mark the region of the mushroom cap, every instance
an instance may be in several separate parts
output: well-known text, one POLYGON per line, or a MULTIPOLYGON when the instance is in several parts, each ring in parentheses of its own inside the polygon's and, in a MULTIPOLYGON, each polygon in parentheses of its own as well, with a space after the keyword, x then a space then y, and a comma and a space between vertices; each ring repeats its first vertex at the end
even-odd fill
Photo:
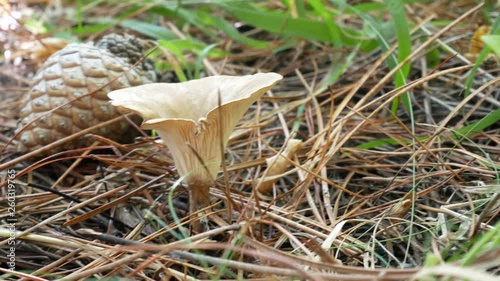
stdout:
POLYGON ((244 76, 240 77, 236 76, 213 76, 185 82, 173 83, 153 83, 136 87, 128 88, 110 92, 108 96, 112 101, 112 105, 128 109, 136 112, 142 116, 146 124, 154 123, 156 119, 183 119, 195 122, 202 118, 208 118, 209 112, 218 107, 218 97, 220 92, 220 103, 223 105, 233 102, 241 103, 244 100, 250 100, 254 101, 280 80, 282 76, 276 73, 256 73, 258 74, 244 76))

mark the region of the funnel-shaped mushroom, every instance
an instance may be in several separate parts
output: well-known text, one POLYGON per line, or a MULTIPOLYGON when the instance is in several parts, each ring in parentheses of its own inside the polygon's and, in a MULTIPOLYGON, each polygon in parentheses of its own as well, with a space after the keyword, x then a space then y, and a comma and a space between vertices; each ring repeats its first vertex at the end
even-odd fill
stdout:
POLYGON ((136 112, 143 117, 142 129, 155 129, 171 152, 178 171, 190 188, 191 194, 192 207, 197 208, 208 204, 208 190, 219 170, 222 159, 221 143, 225 147, 233 129, 252 103, 281 80, 282 76, 276 73, 260 73, 241 77, 225 76, 215 76, 179 83, 154 83, 113 91, 108 94, 112 105, 136 112))

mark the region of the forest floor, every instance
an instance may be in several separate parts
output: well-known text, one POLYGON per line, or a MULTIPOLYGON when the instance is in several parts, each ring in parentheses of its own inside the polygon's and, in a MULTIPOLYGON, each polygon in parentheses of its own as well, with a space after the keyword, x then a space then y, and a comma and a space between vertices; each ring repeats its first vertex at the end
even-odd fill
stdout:
POLYGON ((498 280, 500 266, 500 85, 498 56, 486 49, 480 36, 498 32, 500 25, 496 0, 478 6, 475 1, 411 1, 403 6, 399 1, 368 2, 364 1, 215 1, 211 4, 190 1, 0 1, 0 237, 0 280, 498 280), (84 132, 62 137, 48 149, 19 151, 22 97, 29 93, 35 76, 47 58, 70 42, 93 42, 110 33, 128 34, 148 42, 148 54, 162 82, 184 81, 222 74, 240 76, 263 72, 279 72, 284 78, 250 107, 228 139, 223 166, 210 190, 210 205, 199 212, 189 212, 189 186, 181 181, 169 150, 153 132, 130 126, 128 140, 84 132), (64 145, 82 138, 91 140, 88 145, 63 150, 64 145), (197 232, 192 225, 202 225, 203 231, 197 232))

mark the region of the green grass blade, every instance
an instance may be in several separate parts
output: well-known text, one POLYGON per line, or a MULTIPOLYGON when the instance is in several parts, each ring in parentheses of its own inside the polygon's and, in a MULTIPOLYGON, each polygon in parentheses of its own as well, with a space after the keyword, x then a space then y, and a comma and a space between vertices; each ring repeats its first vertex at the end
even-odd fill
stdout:
POLYGON ((481 38, 486 45, 498 56, 500 56, 500 35, 485 35, 487 36, 482 36, 481 38))
POLYGON ((500 248, 500 223, 497 223, 494 229, 492 229, 482 235, 481 236, 476 243, 474 243, 469 251, 467 251, 461 262, 462 266, 466 266, 472 264, 481 252, 500 248))
MULTIPOLYGON (((270 32, 276 33, 285 36, 289 36, 298 37, 304 39, 332 43, 332 36, 331 31, 326 23, 322 20, 314 20, 306 18, 293 18, 287 13, 272 11, 268 11, 254 7, 244 3, 238 6, 218 3, 219 6, 240 20, 246 23, 270 32)), ((369 38, 360 32, 352 29, 343 28, 339 36, 343 44, 349 46, 356 46, 359 44, 361 50, 366 51, 373 50, 375 42, 373 38, 369 38)))
MULTIPOLYGON (((330 0, 340 6, 343 10, 349 11, 355 14, 361 18, 365 22, 370 33, 371 33, 378 43, 377 47, 381 47, 382 51, 386 51, 390 48, 390 44, 386 38, 391 35, 386 28, 367 13, 362 12, 357 10, 352 6, 348 5, 344 0, 330 0)), ((397 64, 397 60, 395 56, 391 54, 386 61, 389 67, 389 68, 393 69, 397 64)))
MULTIPOLYGON (((176 45, 169 41, 162 40, 158 40, 158 45, 166 49, 176 56, 182 63, 183 65, 187 65, 187 63, 181 51, 176 45)), ((179 81, 183 82, 188 80, 185 75, 183 69, 177 64, 173 64, 172 66, 179 80, 179 81)))
POLYGON ((342 47, 341 34, 339 27, 333 22, 332 17, 323 4, 320 0, 310 0, 309 2, 317 14, 322 18, 328 29, 330 36, 330 41, 333 45, 333 47, 337 49, 341 49, 342 47))
POLYGON ((498 109, 490 113, 478 121, 463 127, 455 131, 455 135, 451 138, 461 140, 464 138, 476 133, 481 132, 488 127, 494 124, 498 124, 499 121, 500 123, 500 109, 498 109))
MULTIPOLYGON (((398 42, 398 62, 400 63, 406 59, 411 53, 411 41, 409 27, 404 9, 404 2, 399 0, 384 0, 385 3, 391 15, 398 42)), ((403 87, 406 83, 406 79, 410 70, 410 63, 409 63, 401 67, 401 70, 396 73, 395 80, 395 84, 396 88, 403 87)), ((406 109, 410 110, 411 105, 408 93, 406 93, 400 96, 406 109)), ((397 98, 393 101, 391 109, 395 114, 399 107, 399 98, 397 98)))
POLYGON ((248 46, 255 48, 268 48, 270 43, 258 40, 247 37, 238 32, 234 25, 222 18, 214 15, 208 10, 201 9, 192 10, 168 4, 164 4, 161 9, 153 9, 158 13, 166 13, 182 19, 194 25, 201 30, 207 35, 211 37, 214 41, 218 41, 221 38, 213 31, 209 28, 222 31, 227 36, 236 41, 248 46))
POLYGON ((209 57, 209 54, 214 50, 217 45, 218 44, 213 44, 208 46, 207 46, 198 54, 198 58, 196 63, 195 66, 195 71, 194 78, 196 79, 200 78, 200 75, 204 68, 203 61, 205 58, 209 57))
POLYGON ((289 11, 292 16, 305 17, 307 12, 304 2, 304 0, 283 0, 283 3, 287 6, 289 11))
POLYGON ((208 45, 192 38, 184 39, 169 40, 170 43, 174 45, 180 50, 186 50, 191 51, 198 55, 205 51, 207 47, 212 46, 205 55, 206 57, 213 58, 221 58, 230 54, 220 49, 215 48, 219 44, 214 44, 208 45))
POLYGON ((177 38, 174 33, 167 28, 158 26, 158 25, 141 21, 129 19, 130 20, 125 20, 120 23, 122 27, 133 30, 148 36, 156 39, 171 40, 177 38))
MULTIPOLYGON (((356 146, 356 148, 365 149, 372 149, 378 147, 380 147, 386 145, 406 145, 412 143, 412 141, 407 139, 400 139, 387 138, 383 139, 379 139, 361 144, 361 145, 356 146)), ((416 137, 420 141, 424 141, 429 138, 426 136, 416 137)))
MULTIPOLYGON (((470 72, 470 74, 467 79, 465 83, 465 89, 464 96, 466 97, 470 94, 470 90, 476 73, 480 65, 487 57, 490 51, 490 48, 486 45, 480 53, 473 67, 470 72)), ((500 17, 496 17, 495 21, 492 27, 490 34, 492 35, 497 34, 500 30, 500 17)))

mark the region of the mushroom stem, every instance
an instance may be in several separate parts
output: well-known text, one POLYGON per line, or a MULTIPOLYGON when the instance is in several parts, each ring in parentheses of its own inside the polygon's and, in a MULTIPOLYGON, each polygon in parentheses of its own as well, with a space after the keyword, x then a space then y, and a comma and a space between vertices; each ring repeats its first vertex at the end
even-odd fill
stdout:
MULTIPOLYGON (((198 213, 198 216, 201 216, 200 210, 210 205, 209 194, 210 184, 202 182, 197 182, 193 184, 189 184, 189 211, 191 215, 198 213)), ((191 225, 193 232, 200 233, 203 231, 203 227, 199 219, 194 218, 191 225)))

